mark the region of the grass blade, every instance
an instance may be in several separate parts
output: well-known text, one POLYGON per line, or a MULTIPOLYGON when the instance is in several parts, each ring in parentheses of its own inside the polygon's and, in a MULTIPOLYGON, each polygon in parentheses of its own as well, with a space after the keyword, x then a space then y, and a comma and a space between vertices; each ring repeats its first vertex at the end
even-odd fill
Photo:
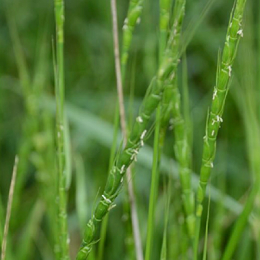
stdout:
POLYGON ((12 175, 10 187, 9 192, 7 209, 5 222, 4 231, 2 242, 1 251, 1 260, 5 260, 6 255, 7 239, 9 228, 9 224, 11 216, 12 205, 14 190, 16 179, 18 162, 19 160, 17 156, 16 156, 12 175))
POLYGON ((207 258, 207 254, 208 238, 208 231, 209 227, 210 211, 210 195, 209 193, 208 202, 207 216, 206 223, 205 236, 204 245, 203 256, 203 260, 206 260, 207 258))

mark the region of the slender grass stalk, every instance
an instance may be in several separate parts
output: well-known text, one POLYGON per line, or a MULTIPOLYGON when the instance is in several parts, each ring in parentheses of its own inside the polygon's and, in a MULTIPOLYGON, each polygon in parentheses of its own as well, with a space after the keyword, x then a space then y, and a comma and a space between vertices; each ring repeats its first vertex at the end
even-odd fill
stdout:
MULTIPOLYGON (((258 70, 260 70, 260 16, 258 15, 257 25, 258 35, 258 70)), ((260 74, 258 74, 258 90, 260 93, 260 74)), ((258 107, 259 111, 258 114, 260 118, 260 106, 258 107)), ((260 1, 258 0, 258 9, 260 6, 260 1)))
POLYGON ((57 68, 55 89, 56 103, 56 126, 57 160, 58 182, 58 223, 59 245, 59 259, 66 260, 64 259, 69 259, 69 242, 67 226, 67 218, 66 207, 67 203, 66 192, 66 170, 64 140, 64 28, 64 4, 63 0, 55 0, 55 10, 56 32, 56 38, 57 68))
POLYGON ((81 248, 78 253, 77 260, 83 260, 87 258, 92 248, 97 230, 101 223, 103 218, 114 206, 113 202, 119 193, 122 181, 127 169, 135 159, 140 149, 144 145, 144 141, 148 126, 151 116, 161 100, 164 89, 163 85, 158 83, 163 82, 168 77, 172 70, 173 65, 176 61, 172 54, 171 48, 173 43, 172 36, 170 39, 157 75, 152 81, 147 91, 146 97, 143 101, 138 115, 135 122, 134 126, 128 139, 125 148, 117 154, 117 157, 113 166, 110 170, 106 186, 101 199, 96 207, 93 215, 87 225, 84 235, 84 239, 81 248))
POLYGON ((109 217, 109 214, 107 214, 104 218, 103 222, 102 223, 100 234, 100 243, 99 243, 97 259, 100 260, 104 259, 103 258, 104 252, 104 247, 106 239, 107 229, 109 217))
MULTIPOLYGON (((167 190, 166 188, 165 195, 165 211, 164 226, 163 239, 161 251, 160 260, 166 260, 167 258, 167 244, 168 230, 169 216, 170 210, 171 192, 171 180, 169 180, 167 190)), ((164 184, 165 186, 167 185, 165 184, 164 184)))
MULTIPOLYGON (((153 149, 153 156, 152 173, 150 193, 149 200, 149 210, 148 215, 147 234, 146 243, 145 260, 151 259, 153 244, 154 230, 155 210, 156 206, 158 189, 159 179, 160 172, 159 171, 160 160, 163 144, 163 138, 161 138, 161 125, 160 121, 161 115, 161 106, 159 105, 156 111, 156 120, 153 149)), ((170 13, 170 8, 171 0, 160 0, 160 29, 159 52, 159 64, 163 59, 163 55, 166 48, 170 13)), ((159 82, 157 84, 165 84, 159 82)))
MULTIPOLYGON (((147 260, 151 259, 153 245, 155 212, 158 191, 159 175, 159 169, 158 169, 160 157, 159 159, 159 140, 160 126, 160 122, 161 121, 157 120, 155 129, 154 140, 153 160, 152 171, 152 176, 150 192, 149 201, 148 223, 147 228, 146 250, 145 253, 145 260, 147 260)), ((160 105, 159 105, 156 112, 156 118, 160 118, 161 110, 160 105)))
POLYGON ((11 181, 9 192, 7 208, 5 223, 1 250, 1 260, 5 260, 6 254, 7 239, 9 227, 9 224, 11 216, 12 205, 14 190, 16 179, 18 162, 19 160, 17 155, 15 158, 15 160, 11 181))
MULTIPOLYGON (((111 0, 111 10, 113 21, 113 29, 114 47, 115 63, 117 83, 117 91, 118 95, 119 109, 121 128, 123 135, 123 142, 125 147, 127 141, 126 118, 125 113, 123 95, 123 90, 122 77, 120 65, 120 58, 118 30, 117 15, 116 0, 111 0)), ((130 204, 131 210, 131 218, 134 237, 136 256, 136 260, 143 260, 143 256, 141 240, 140 231, 137 213, 135 196, 134 193, 133 184, 132 180, 131 167, 129 167, 126 172, 127 178, 127 184, 130 204)))
POLYGON ((2 244, 3 237, 4 223, 5 222, 4 217, 4 207, 2 202, 2 198, 0 196, 0 244, 2 244))
POLYGON ((206 221, 205 236, 204 243, 203 256, 203 260, 207 260, 208 243, 208 239, 209 227, 210 211, 210 193, 209 195, 208 202, 207 217, 206 221))
POLYGON ((117 90, 119 106, 120 121, 121 129, 123 134, 124 144, 126 141, 126 134, 127 136, 126 127, 125 112, 124 105, 123 92, 122 77, 120 63, 120 59, 118 30, 117 13, 116 0, 111 0, 111 12, 112 16, 113 32, 114 50, 114 54, 115 66, 116 74, 117 90))
POLYGON ((131 215, 131 220, 133 231, 134 240, 135 246, 136 259, 139 260, 143 260, 143 254, 142 243, 141 238, 140 229, 137 211, 136 200, 134 192, 134 190, 132 178, 132 170, 130 166, 127 170, 127 180, 128 192, 130 201, 131 215))
POLYGON ((213 164, 216 148, 216 139, 220 125, 223 120, 222 117, 229 84, 232 73, 232 66, 235 58, 240 37, 243 36, 242 25, 242 19, 246 0, 237 0, 234 8, 231 13, 225 44, 221 60, 219 60, 216 78, 216 85, 214 88, 212 103, 210 111, 209 110, 206 126, 206 134, 205 132, 201 169, 199 186, 197 192, 196 219, 196 234, 194 246, 194 259, 197 259, 197 254, 199 237, 201 217, 203 209, 203 205, 202 204, 205 197, 206 188, 213 164))

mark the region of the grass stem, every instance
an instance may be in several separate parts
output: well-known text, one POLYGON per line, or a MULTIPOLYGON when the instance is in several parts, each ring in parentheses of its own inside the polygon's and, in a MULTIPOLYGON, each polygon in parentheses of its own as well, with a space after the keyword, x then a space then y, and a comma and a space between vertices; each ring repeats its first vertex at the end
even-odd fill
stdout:
POLYGON ((5 221, 4 232, 3 236, 2 245, 1 260, 5 260, 6 254, 7 241, 9 226, 9 224, 11 216, 12 205, 14 190, 16 179, 18 162, 19 162, 18 156, 16 156, 15 159, 13 170, 10 187, 9 192, 7 208, 6 217, 5 221))
POLYGON ((69 241, 67 223, 67 215, 66 208, 67 204, 66 183, 66 166, 65 157, 64 134, 64 69, 64 20, 65 16, 64 11, 64 0, 54 0, 55 8, 56 34, 56 51, 57 55, 56 66, 55 93, 56 101, 56 134, 57 156, 58 187, 58 223, 59 245, 59 259, 64 260, 69 259, 69 241))

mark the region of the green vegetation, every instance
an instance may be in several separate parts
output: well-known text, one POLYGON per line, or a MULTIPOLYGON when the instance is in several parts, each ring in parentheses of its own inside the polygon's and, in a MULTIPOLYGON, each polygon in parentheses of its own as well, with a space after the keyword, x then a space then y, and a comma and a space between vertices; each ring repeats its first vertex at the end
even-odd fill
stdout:
POLYGON ((195 2, 185 0, 73 1, 54 0, 40 1, 4 1, 0 6, 1 31, 0 68, 0 154, 1 162, 0 203, 0 236, 1 260, 47 259, 52 260, 100 260, 135 259, 139 260, 206 259, 213 260, 260 259, 260 188, 260 114, 259 101, 260 85, 258 71, 260 67, 260 24, 256 6, 260 4, 248 0, 195 2))

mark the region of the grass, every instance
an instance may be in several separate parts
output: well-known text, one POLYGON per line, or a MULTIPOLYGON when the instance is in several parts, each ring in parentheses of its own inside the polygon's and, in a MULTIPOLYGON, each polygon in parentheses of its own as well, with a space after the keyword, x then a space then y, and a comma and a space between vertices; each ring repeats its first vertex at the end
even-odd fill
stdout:
POLYGON ((202 160, 202 164, 200 174, 200 182, 197 193, 196 218, 196 234, 194 246, 194 256, 196 260, 197 254, 201 217, 203 209, 202 203, 204 199, 207 183, 209 179, 211 170, 212 169, 216 151, 216 140, 220 125, 223 121, 222 117, 224 110, 225 103, 229 86, 230 79, 232 75, 232 68, 234 60, 236 56, 239 40, 243 35, 242 22, 245 3, 246 1, 242 0, 236 2, 235 6, 231 13, 227 33, 225 44, 223 51, 222 60, 219 57, 216 80, 216 85, 214 89, 211 108, 208 113, 204 142, 202 160))
POLYGON ((55 10, 56 32, 56 51, 57 55, 56 60, 54 63, 55 71, 55 85, 56 107, 56 132, 57 160, 58 185, 57 190, 57 203, 58 213, 57 217, 58 231, 58 235, 57 254, 59 259, 69 259, 69 241, 67 225, 67 206, 66 183, 66 171, 65 142, 64 132, 65 126, 64 121, 65 117, 64 112, 64 57, 64 21, 65 17, 64 10, 64 4, 63 0, 55 0, 55 10))
POLYGON ((4 231, 2 241, 1 256, 1 260, 3 260, 7 257, 6 256, 7 238, 8 234, 10 218, 11 218, 11 213, 13 197, 15 184, 16 180, 17 170, 18 161, 19 161, 18 157, 16 155, 12 176, 12 178, 9 191, 8 202, 8 206, 7 206, 5 222, 4 231))
MULTIPOLYGON (((156 111, 156 119, 154 139, 153 157, 151 182, 149 202, 148 220, 147 227, 146 248, 145 255, 145 259, 151 259, 154 233, 155 215, 156 199, 157 201, 159 179, 160 171, 160 166, 161 146, 161 132, 161 121, 162 109, 160 104, 156 111)), ((170 1, 160 1, 160 31, 159 50, 159 54, 158 56, 159 62, 162 62, 165 49, 166 49, 168 35, 168 31, 170 12, 170 8, 171 4, 170 1)))
POLYGON ((64 2, 60 0, 39 3, 23 0, 19 2, 5 2, 0 10, 3 18, 0 37, 2 48, 0 55, 5 65, 0 65, 0 146, 2 173, 0 187, 0 238, 2 259, 72 259, 85 260, 136 259, 140 260, 175 259, 259 259, 259 254, 259 158, 259 92, 256 57, 259 56, 259 40, 256 31, 257 12, 250 1, 238 0, 233 3, 215 0, 198 2, 159 0, 147 1, 139 0, 102 2, 64 2), (12 178, 10 174, 16 152, 19 157, 16 182, 12 204, 8 198, 8 188, 12 178), (215 76, 215 87, 211 87, 215 76), (206 130, 202 126, 206 119, 206 130), (207 202, 208 210, 203 210, 207 202))

